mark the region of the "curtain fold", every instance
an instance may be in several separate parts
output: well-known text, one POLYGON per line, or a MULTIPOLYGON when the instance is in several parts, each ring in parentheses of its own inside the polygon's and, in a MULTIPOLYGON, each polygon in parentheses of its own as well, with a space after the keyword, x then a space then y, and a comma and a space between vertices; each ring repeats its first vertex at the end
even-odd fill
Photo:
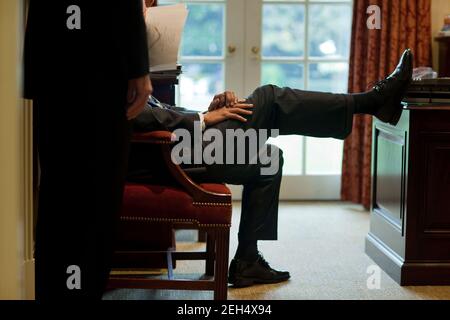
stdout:
MULTIPOLYGON (((384 78, 394 70, 403 51, 407 48, 411 48, 414 55, 414 66, 431 66, 431 0, 354 0, 348 91, 352 93, 367 91, 373 83, 384 78), (381 10, 381 29, 368 30, 367 23, 368 15, 367 8, 371 5, 378 5, 381 10)), ((352 134, 345 140, 342 173, 342 181, 341 196, 342 200, 360 203, 366 208, 370 208, 371 194, 371 159, 372 137, 372 116, 355 115, 352 134)))

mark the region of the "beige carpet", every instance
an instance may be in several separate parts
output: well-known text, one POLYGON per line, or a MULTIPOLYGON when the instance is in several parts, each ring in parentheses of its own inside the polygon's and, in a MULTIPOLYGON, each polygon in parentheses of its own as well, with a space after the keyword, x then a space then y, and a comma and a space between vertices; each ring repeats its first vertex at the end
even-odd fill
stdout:
MULTIPOLYGON (((356 299, 450 299, 450 286, 401 287, 385 273, 381 272, 380 289, 368 289, 367 284, 368 275, 367 268, 375 264, 364 252, 364 240, 369 228, 369 214, 359 206, 340 202, 284 202, 280 204, 279 221, 279 241, 260 241, 260 250, 273 267, 290 271, 292 280, 281 284, 261 285, 239 289, 229 288, 229 300, 247 299, 284 300, 323 299, 327 300, 356 299)), ((104 295, 106 299, 212 299, 212 294, 208 292, 144 290, 123 290, 110 291, 104 295)), ((190 231, 182 231, 176 236, 179 240, 178 248, 184 250, 201 250, 202 246, 195 242, 195 234, 190 231)), ((240 203, 236 201, 234 205, 230 252, 230 260, 236 247, 237 232, 239 221, 240 203)), ((190 275, 203 270, 203 262, 179 262, 176 272, 190 275)))

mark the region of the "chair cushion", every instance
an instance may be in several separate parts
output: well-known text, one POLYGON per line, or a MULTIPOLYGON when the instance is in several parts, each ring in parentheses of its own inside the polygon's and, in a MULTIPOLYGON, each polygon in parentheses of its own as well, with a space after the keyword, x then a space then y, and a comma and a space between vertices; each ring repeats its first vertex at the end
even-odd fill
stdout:
MULTIPOLYGON (((129 183, 125 185, 123 208, 121 216, 123 220, 146 220, 146 219, 155 221, 167 219, 179 220, 196 221, 200 224, 231 224, 231 203, 224 205, 194 205, 192 197, 182 189, 172 186, 167 186, 129 183)), ((200 184, 200 186, 208 191, 217 193, 232 194, 224 184, 200 184)))

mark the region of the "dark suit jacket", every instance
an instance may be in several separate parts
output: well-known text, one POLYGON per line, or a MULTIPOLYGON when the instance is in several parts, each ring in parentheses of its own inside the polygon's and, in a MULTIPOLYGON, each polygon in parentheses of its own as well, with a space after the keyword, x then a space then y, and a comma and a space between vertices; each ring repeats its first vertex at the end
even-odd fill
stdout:
POLYGON ((24 96, 31 99, 39 95, 54 94, 60 88, 80 89, 83 81, 91 81, 94 86, 97 80, 101 88, 105 78, 109 84, 103 87, 123 87, 127 80, 145 75, 149 72, 149 68, 146 33, 141 0, 92 1, 82 0, 60 0, 56 1, 40 0, 30 0, 25 40, 24 63, 24 96), (66 9, 71 5, 78 5, 81 10, 81 30, 68 30, 66 23, 70 15, 66 9))
POLYGON ((39 210, 36 229, 36 296, 37 300, 84 299, 100 299, 108 278, 116 220, 120 211, 126 167, 129 136, 129 123, 125 115, 128 80, 149 73, 145 25, 143 17, 142 0, 31 0, 27 24, 24 59, 25 69, 25 96, 34 100, 39 156, 41 171, 41 182, 39 192, 39 210), (66 290, 66 267, 73 264, 79 265, 82 271, 81 290, 66 290), (78 5, 81 10, 81 30, 71 30, 67 29, 67 20, 72 14, 67 10, 70 5, 78 5), (59 216, 62 209, 69 222, 60 224, 59 216), (70 168, 70 174, 60 174, 70 168))
POLYGON ((142 113, 138 115, 134 121, 133 128, 134 132, 146 132, 158 130, 162 130, 173 131, 180 128, 186 129, 192 133, 194 129, 194 122, 199 120, 199 116, 197 112, 183 108, 168 105, 163 103, 164 108, 151 107, 148 103, 142 113))
MULTIPOLYGON (((143 111, 133 120, 133 132, 146 132, 160 130, 173 131, 177 129, 186 129, 192 134, 194 130, 195 121, 199 121, 199 117, 198 112, 161 103, 162 108, 156 107, 152 107, 149 101, 143 111)), ((167 181, 167 172, 160 169, 165 167, 162 158, 154 155, 154 148, 146 144, 132 144, 129 155, 129 161, 128 174, 127 178, 129 181, 144 182, 151 178, 152 181, 167 181)), ((183 168, 197 167, 192 165, 187 166, 183 164, 183 168)))

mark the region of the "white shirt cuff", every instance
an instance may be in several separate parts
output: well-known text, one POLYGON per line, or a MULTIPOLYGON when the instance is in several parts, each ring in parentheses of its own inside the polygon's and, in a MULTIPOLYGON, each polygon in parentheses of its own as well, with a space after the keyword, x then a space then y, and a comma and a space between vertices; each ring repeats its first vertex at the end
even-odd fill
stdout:
POLYGON ((198 113, 201 125, 201 130, 204 131, 206 127, 204 120, 204 114, 201 112, 198 113))

